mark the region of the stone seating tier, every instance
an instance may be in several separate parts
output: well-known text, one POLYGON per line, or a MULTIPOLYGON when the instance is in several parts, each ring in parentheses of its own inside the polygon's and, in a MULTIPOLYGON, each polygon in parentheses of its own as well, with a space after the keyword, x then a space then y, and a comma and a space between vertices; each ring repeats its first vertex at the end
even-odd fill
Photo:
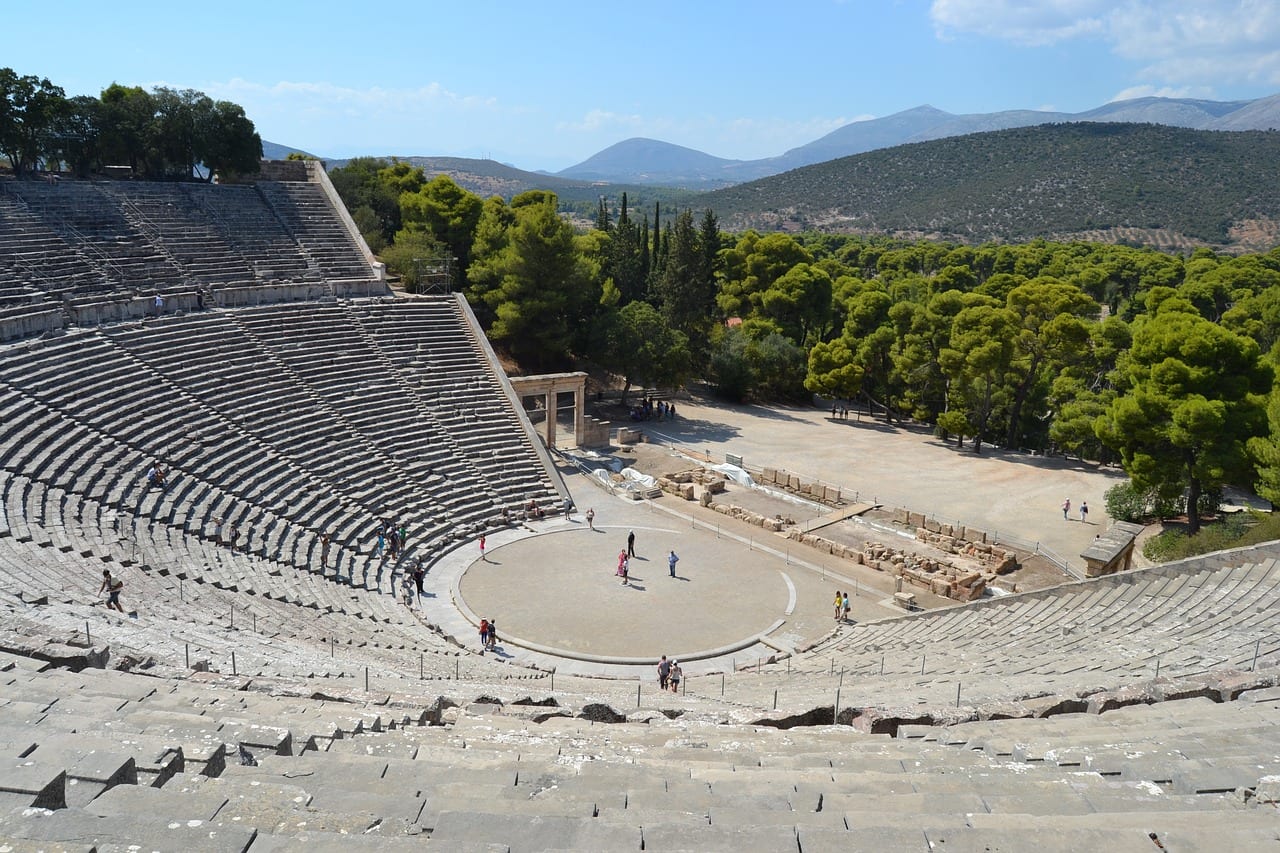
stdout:
POLYGON ((372 279, 377 277, 320 186, 309 183, 233 186, 136 182, 44 182, 0 180, 0 289, 29 287, 54 296, 102 296, 186 287, 372 279))
POLYGON ((576 849, 735 851, 889 849, 1181 850, 1267 849, 1280 841, 1276 814, 1274 698, 1221 704, 1200 700, 1035 721, 990 721, 893 739, 832 726, 777 729, 677 718, 646 710, 633 723, 600 723, 600 705, 514 705, 486 697, 460 708, 405 694, 354 701, 267 694, 215 679, 162 679, 116 672, 48 670, 30 659, 0 654, 0 725, 11 770, 0 784, 0 840, 21 849, 74 838, 99 847, 187 844, 197 849, 421 849, 540 851, 576 849))

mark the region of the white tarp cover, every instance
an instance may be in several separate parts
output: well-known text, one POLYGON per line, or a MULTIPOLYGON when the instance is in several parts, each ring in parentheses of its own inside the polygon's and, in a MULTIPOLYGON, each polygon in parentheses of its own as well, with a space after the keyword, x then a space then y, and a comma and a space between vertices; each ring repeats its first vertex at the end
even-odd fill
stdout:
POLYGON ((656 479, 648 475, 642 473, 633 468, 629 467, 623 469, 621 473, 625 480, 630 484, 644 488, 651 488, 657 485, 656 479))
POLYGON ((710 469, 722 474, 728 479, 739 485, 750 488, 754 488, 755 486, 753 479, 745 469, 726 463, 708 466, 710 469))

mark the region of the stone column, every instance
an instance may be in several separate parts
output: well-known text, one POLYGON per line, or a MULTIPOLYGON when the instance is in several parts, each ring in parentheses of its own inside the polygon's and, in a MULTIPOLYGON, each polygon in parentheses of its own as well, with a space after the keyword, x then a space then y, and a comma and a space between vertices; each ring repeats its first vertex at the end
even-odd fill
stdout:
POLYGON ((546 443, 549 450, 554 449, 556 445, 556 395, 553 384, 552 388, 544 393, 544 404, 546 412, 546 421, 545 426, 546 430, 545 437, 546 443))
POLYGON ((574 390, 575 422, 575 442, 578 447, 584 446, 585 426, 585 379, 580 378, 574 390))

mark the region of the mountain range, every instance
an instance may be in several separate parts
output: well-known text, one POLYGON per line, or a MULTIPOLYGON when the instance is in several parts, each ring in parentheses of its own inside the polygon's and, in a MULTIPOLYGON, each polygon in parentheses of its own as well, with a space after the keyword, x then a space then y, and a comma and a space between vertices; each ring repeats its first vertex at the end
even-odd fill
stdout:
POLYGON ((999 130, 896 146, 823 162, 699 195, 695 207, 715 210, 725 230, 792 231, 811 230, 945 239, 971 243, 990 241, 1019 242, 1035 238, 1131 243, 1181 250, 1203 245, 1262 252, 1280 243, 1280 133, 1261 131, 1215 132, 1146 124, 1072 122, 999 130))
POLYGON ((1202 130, 1263 130, 1280 128, 1280 94, 1254 100, 1225 102, 1193 99, 1149 97, 1114 102, 1080 113, 1022 110, 957 115, 925 105, 880 118, 850 123, 816 140, 773 157, 756 160, 731 160, 653 139, 633 138, 612 145, 582 162, 556 173, 557 177, 596 182, 663 185, 705 189, 728 186, 839 158, 895 146, 982 132, 1056 123, 1089 122, 1145 123, 1202 130))

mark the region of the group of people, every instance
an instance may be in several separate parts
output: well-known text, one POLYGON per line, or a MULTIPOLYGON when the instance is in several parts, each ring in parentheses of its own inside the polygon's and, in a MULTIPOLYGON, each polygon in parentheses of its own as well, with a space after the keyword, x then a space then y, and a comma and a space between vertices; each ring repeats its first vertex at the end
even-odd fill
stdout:
POLYGON ((374 555, 379 557, 383 555, 385 549, 393 559, 397 559, 405 548, 407 537, 407 527, 402 523, 396 523, 386 518, 381 518, 376 529, 376 542, 374 555))
POLYGON ((834 604, 834 617, 836 621, 849 621, 850 609, 850 602, 847 592, 837 591, 835 595, 834 604))
POLYGON ((848 418, 849 410, 847 406, 839 406, 833 402, 831 413, 831 418, 836 419, 847 420, 848 418))
MULTIPOLYGON (((1087 523, 1088 513, 1089 511, 1087 501, 1082 501, 1078 509, 1079 519, 1082 522, 1087 523)), ((1062 505, 1062 513, 1064 520, 1070 520, 1071 503, 1070 499, 1065 499, 1062 505)))
POLYGON ((647 396, 639 403, 631 408, 630 417, 632 421, 642 421, 654 419, 660 421, 673 419, 677 416, 675 404, 659 400, 655 402, 651 397, 647 396))
POLYGON ((683 674, 678 660, 668 660, 666 655, 662 655, 657 669, 659 688, 664 691, 668 689, 678 693, 683 674))
POLYGON ((480 620, 479 633, 482 650, 481 653, 487 650, 492 650, 496 649, 498 638, 496 632, 496 620, 486 618, 480 620))

